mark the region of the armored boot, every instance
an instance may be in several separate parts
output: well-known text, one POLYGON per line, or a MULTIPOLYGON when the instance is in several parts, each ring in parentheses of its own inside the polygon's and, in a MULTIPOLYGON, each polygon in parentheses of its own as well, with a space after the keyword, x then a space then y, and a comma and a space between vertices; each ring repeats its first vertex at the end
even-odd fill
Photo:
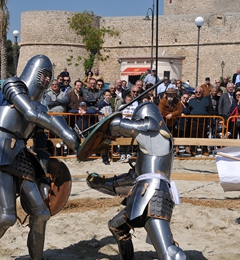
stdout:
POLYGON ((44 219, 44 215, 41 217, 30 217, 29 223, 30 229, 30 231, 28 237, 27 245, 29 250, 29 254, 31 258, 31 260, 41 260, 45 258, 42 258, 43 251, 45 238, 45 233, 46 223, 49 217, 46 215, 45 215, 47 219, 44 219))
POLYGON ((123 210, 111 220, 108 222, 108 226, 110 231, 113 235, 118 245, 120 257, 120 260, 133 260, 134 258, 134 251, 133 246, 130 232, 129 234, 130 229, 123 218, 124 210, 123 210))

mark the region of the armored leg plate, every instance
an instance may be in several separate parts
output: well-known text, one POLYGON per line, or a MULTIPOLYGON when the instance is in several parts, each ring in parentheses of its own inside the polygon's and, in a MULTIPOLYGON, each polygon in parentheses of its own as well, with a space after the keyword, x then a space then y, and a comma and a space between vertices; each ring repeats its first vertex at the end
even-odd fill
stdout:
POLYGON ((185 260, 186 256, 182 249, 176 246, 174 243, 170 228, 168 221, 160 219, 159 219, 152 218, 147 221, 145 228, 157 253, 159 257, 159 259, 164 260, 185 260))

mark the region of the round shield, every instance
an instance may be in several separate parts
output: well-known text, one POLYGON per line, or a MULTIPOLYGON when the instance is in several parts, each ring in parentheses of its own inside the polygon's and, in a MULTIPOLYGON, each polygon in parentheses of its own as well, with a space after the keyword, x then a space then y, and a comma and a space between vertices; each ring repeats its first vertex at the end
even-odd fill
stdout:
POLYGON ((109 147, 109 144, 111 141, 116 139, 116 137, 111 136, 109 132, 109 126, 113 119, 117 117, 121 117, 122 116, 122 112, 116 111, 103 119, 91 132, 84 141, 80 147, 79 147, 77 156, 78 160, 82 161, 85 160, 93 154, 102 151, 108 147, 109 147))
MULTIPOLYGON (((47 192, 47 194, 42 194, 41 187, 41 178, 37 179, 37 184, 38 182, 40 192, 48 207, 51 215, 52 216, 56 214, 63 208, 67 201, 69 197, 71 189, 72 182, 70 173, 68 167, 61 161, 55 158, 49 158, 48 167, 46 176, 49 180, 47 187, 48 187, 47 192)), ((21 197, 21 204, 25 212, 29 215, 31 215, 31 212, 29 210, 27 205, 21 197)))
POLYGON ((63 208, 67 201, 70 195, 72 182, 70 172, 67 166, 61 161, 55 158, 51 158, 49 159, 48 168, 48 174, 51 181, 51 186, 49 192, 48 204, 51 215, 55 215, 57 213, 63 208))

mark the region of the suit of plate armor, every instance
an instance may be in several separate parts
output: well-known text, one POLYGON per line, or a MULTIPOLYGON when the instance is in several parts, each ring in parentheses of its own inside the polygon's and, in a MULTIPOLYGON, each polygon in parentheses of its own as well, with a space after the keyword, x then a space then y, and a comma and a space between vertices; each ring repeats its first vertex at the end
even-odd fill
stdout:
POLYGON ((113 235, 118 244, 120 256, 120 260, 130 260, 134 258, 134 253, 131 238, 130 229, 136 227, 144 227, 158 255, 160 260, 181 260, 186 259, 185 253, 180 248, 175 245, 171 232, 169 223, 171 218, 173 208, 175 204, 172 197, 170 178, 171 174, 173 159, 172 139, 157 106, 151 102, 147 102, 139 105, 135 110, 131 120, 116 118, 111 122, 110 127, 111 134, 115 137, 119 135, 136 138, 138 145, 138 154, 135 169, 135 176, 131 170, 130 173, 106 179, 100 177, 96 174, 91 174, 87 180, 88 185, 93 188, 115 193, 123 187, 136 181, 126 200, 126 207, 109 222, 109 229, 113 235))
POLYGON ((71 149, 75 149, 78 143, 78 139, 74 131, 68 127, 65 121, 62 117, 51 117, 46 113, 46 109, 40 102, 46 89, 49 85, 52 74, 52 64, 48 57, 41 55, 37 55, 30 59, 20 77, 13 77, 6 80, 2 88, 3 93, 12 106, 1 106, 0 109, 0 203, 0 239, 9 227, 15 224, 17 218, 16 213, 16 193, 20 195, 22 205, 25 211, 30 215, 29 224, 30 230, 27 243, 31 260, 38 260, 42 259, 44 244, 46 223, 50 216, 49 210, 44 201, 41 193, 39 190, 39 179, 45 176, 43 169, 35 156, 26 149, 26 142, 32 134, 36 125, 49 130, 53 132, 61 138, 71 149))

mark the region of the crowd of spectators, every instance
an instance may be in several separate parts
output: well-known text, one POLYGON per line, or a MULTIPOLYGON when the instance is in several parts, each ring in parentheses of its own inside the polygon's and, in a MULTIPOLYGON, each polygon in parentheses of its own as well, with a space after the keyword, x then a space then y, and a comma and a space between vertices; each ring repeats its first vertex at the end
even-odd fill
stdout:
MULTIPOLYGON (((165 77, 163 82, 155 89, 150 90, 121 112, 130 119, 135 108, 142 102, 152 102, 158 106, 165 121, 174 138, 175 137, 200 137, 204 138, 214 136, 216 137, 218 125, 224 127, 222 122, 216 119, 204 119, 204 116, 222 116, 226 125, 228 117, 234 115, 238 115, 240 110, 240 89, 237 88, 240 83, 240 68, 234 74, 231 81, 230 77, 225 76, 220 79, 216 79, 212 84, 209 77, 205 77, 205 82, 195 89, 195 93, 188 93, 183 85, 181 80, 172 78, 165 77), (184 116, 194 116, 192 118, 184 116)), ((148 70, 132 85, 125 80, 117 78, 114 83, 109 84, 109 89, 104 88, 104 79, 96 67, 93 71, 87 71, 84 80, 77 79, 72 88, 70 74, 65 67, 64 70, 51 83, 50 88, 45 94, 44 102, 47 106, 50 112, 62 112, 75 113, 77 116, 71 118, 70 123, 73 128, 75 122, 82 131, 83 131, 96 122, 96 117, 99 122, 108 114, 118 110, 125 104, 136 98, 143 92, 160 81, 156 74, 156 70, 148 70)), ((114 147, 114 154, 120 156, 122 160, 131 158, 131 148, 114 147)), ((240 122, 236 124, 238 120, 232 120, 229 128, 233 132, 227 135, 237 139, 240 132, 240 122)), ((192 147, 186 146, 183 153, 195 156, 197 152, 197 147, 192 147)), ((202 155, 209 155, 209 148, 205 145, 201 150, 202 155)), ((108 164, 108 156, 105 156, 104 163, 108 164)), ((176 147, 176 154, 179 155, 179 147, 176 147)), ((85 138, 88 133, 84 133, 85 138)))

